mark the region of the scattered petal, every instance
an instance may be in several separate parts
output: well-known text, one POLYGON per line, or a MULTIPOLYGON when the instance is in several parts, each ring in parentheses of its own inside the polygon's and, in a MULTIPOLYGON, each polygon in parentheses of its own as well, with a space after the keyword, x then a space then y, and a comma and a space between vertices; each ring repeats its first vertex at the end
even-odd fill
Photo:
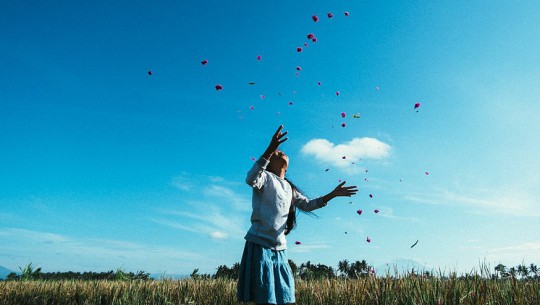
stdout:
POLYGON ((304 46, 307 47, 309 45, 306 43, 304 43, 304 46))
POLYGON ((379 87, 379 86, 376 86, 375 88, 378 92, 380 88, 379 87))
POLYGON ((300 66, 297 66, 296 69, 297 71, 301 71, 302 70, 300 66))
POLYGON ((379 210, 377 209, 374 210, 375 213, 379 213, 379 210))
POLYGON ((370 196, 368 197, 373 198, 373 195, 371 194, 368 195, 370 196))
POLYGON ((293 102, 291 100, 289 103, 289 106, 292 106, 293 104, 293 102))
POLYGON ((314 34, 310 33, 307 35, 308 40, 309 39, 313 39, 315 37, 314 34))
POLYGON ((297 47, 296 51, 297 49, 297 52, 302 52, 302 48, 301 47, 297 47))
POLYGON ((341 94, 339 93, 341 92, 337 91, 335 92, 336 96, 339 96, 341 94))
POLYGON ((325 172, 328 172, 329 170, 329 168, 325 169, 325 172))
POLYGON ((201 63, 203 66, 207 64, 209 62, 205 59, 201 61, 201 63))
POLYGON ((150 77, 152 75, 152 71, 150 70, 147 72, 150 77))
POLYGON ((250 157, 252 161, 257 161, 257 159, 253 157, 250 157))
POLYGON ((369 244, 371 242, 371 238, 370 240, 369 235, 366 240, 369 244))
POLYGON ((419 103, 418 101, 416 104, 415 102, 414 109, 415 109, 419 108, 421 105, 420 101, 419 103))
POLYGON ((261 55, 258 55, 257 58, 258 62, 259 61, 262 59, 261 55))
POLYGON ((344 122, 340 125, 343 127, 346 127, 346 124, 344 122))
POLYGON ((218 91, 223 89, 222 85, 218 84, 215 86, 216 91, 217 90, 218 91))
POLYGON ((362 210, 360 208, 358 211, 357 209, 357 214, 360 215, 362 214, 362 210))
POLYGON ((312 42, 317 42, 318 39, 315 37, 313 39, 312 37, 312 42))
POLYGON ((347 11, 345 11, 344 14, 347 18, 349 16, 349 12, 347 11))
POLYGON ((334 15, 330 12, 327 14, 328 18, 332 18, 333 16, 334 15))
POLYGON ((255 85, 255 82, 250 82, 247 84, 251 85, 255 85))
POLYGON ((322 84, 319 80, 317 83, 318 86, 321 86, 322 84))
POLYGON ((429 171, 428 173, 426 170, 425 175, 429 175, 429 171))
POLYGON ((346 156, 343 156, 342 159, 346 159, 346 156))
POLYGON ((341 113, 342 118, 345 118, 346 117, 346 113, 344 112, 341 113))
POLYGON ((254 110, 254 106, 250 106, 250 109, 253 110, 254 110))
POLYGON ((360 118, 360 113, 356 113, 355 115, 354 113, 352 117, 355 118, 360 118))
POLYGON ((314 15, 313 14, 312 19, 314 22, 318 22, 319 20, 318 16, 314 15))
POLYGON ((265 97, 264 95, 260 95, 261 99, 263 99, 264 101, 265 97))
POLYGON ((302 243, 300 241, 296 241, 295 243, 296 245, 300 245, 302 243))

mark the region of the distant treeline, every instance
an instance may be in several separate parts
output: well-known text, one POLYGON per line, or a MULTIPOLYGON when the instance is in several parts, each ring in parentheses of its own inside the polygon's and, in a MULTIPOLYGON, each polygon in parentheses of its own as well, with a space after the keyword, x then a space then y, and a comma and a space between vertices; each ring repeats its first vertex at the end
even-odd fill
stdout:
MULTIPOLYGON (((20 269, 22 273, 18 274, 13 272, 8 275, 6 281, 29 280, 36 280, 55 281, 66 280, 89 281, 107 280, 111 281, 152 280, 149 273, 143 271, 131 272, 127 272, 122 269, 117 269, 117 271, 99 272, 57 272, 47 273, 41 272, 41 268, 35 268, 31 263, 20 269)), ((337 269, 323 264, 313 264, 309 261, 298 266, 292 260, 288 260, 289 264, 295 277, 303 280, 343 278, 348 279, 361 279, 375 274, 375 269, 364 260, 353 262, 346 260, 339 261, 337 269)), ((540 274, 538 267, 532 263, 528 265, 523 264, 509 268, 501 263, 494 267, 494 273, 491 272, 487 266, 481 266, 481 273, 483 277, 494 279, 503 278, 526 279, 540 279, 540 274)), ((190 276, 191 279, 229 279, 234 280, 238 279, 240 267, 240 263, 236 263, 229 267, 226 265, 220 265, 217 269, 215 274, 199 274, 199 269, 194 269, 190 276)), ((441 274, 436 274, 432 271, 411 269, 406 272, 405 276, 412 277, 420 276, 426 278, 431 278, 435 276, 445 277, 441 274)), ((389 276, 393 276, 392 270, 388 270, 389 276)), ((466 274, 461 277, 469 276, 466 274)))
POLYGON ((6 279, 7 281, 18 280, 42 280, 49 281, 72 280, 87 281, 106 280, 113 281, 117 280, 121 281, 138 280, 150 280, 150 274, 143 271, 138 271, 137 273, 127 272, 121 269, 117 269, 117 271, 99 272, 49 272, 51 273, 42 272, 40 267, 34 268, 31 263, 22 268, 20 268, 21 272, 20 274, 13 272, 7 275, 6 279))

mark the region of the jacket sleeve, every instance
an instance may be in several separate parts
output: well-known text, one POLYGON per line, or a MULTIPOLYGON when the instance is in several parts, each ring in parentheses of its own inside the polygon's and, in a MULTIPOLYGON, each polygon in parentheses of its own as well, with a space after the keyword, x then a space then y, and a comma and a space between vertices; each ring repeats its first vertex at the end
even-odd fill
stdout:
POLYGON ((246 179, 246 183, 252 187, 261 190, 264 186, 267 180, 267 176, 265 170, 269 163, 269 161, 261 157, 255 162, 252 167, 248 172, 246 179))
POLYGON ((327 204, 328 203, 324 202, 323 197, 319 197, 314 199, 309 199, 299 192, 295 190, 293 192, 294 204, 301 210, 308 212, 321 208, 327 205, 327 204))

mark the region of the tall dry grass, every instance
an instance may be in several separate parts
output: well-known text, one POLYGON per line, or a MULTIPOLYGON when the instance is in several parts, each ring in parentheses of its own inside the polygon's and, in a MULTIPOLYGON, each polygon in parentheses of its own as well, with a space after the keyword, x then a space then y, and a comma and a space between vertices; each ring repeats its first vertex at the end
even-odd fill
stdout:
MULTIPOLYGON (((473 275, 464 277, 451 276, 447 278, 435 277, 426 278, 419 276, 393 277, 370 277, 352 280, 345 279, 301 280, 296 281, 297 304, 323 305, 334 304, 413 304, 417 305, 456 304, 540 304, 540 279, 518 280, 514 278, 504 279, 489 279, 473 275)), ((235 280, 219 279, 206 279, 202 280, 186 279, 184 280, 134 281, 123 282, 119 281, 13 281, 0 282, 0 304, 6 305, 43 304, 188 304, 239 304, 236 300, 236 284, 235 280)))

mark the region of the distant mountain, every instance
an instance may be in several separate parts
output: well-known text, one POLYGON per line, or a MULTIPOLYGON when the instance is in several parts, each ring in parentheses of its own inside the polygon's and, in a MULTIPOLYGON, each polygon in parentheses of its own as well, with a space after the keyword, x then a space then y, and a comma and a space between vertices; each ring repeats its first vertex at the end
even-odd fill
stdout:
POLYGON ((0 266, 0 279, 5 279, 9 273, 15 272, 4 267, 0 266))
POLYGON ((387 274, 396 275, 396 273, 401 276, 410 273, 414 270, 415 273, 421 273, 425 271, 432 271, 432 268, 424 264, 422 264, 414 260, 410 259, 398 259, 391 262, 375 267, 376 274, 383 276, 387 274))

